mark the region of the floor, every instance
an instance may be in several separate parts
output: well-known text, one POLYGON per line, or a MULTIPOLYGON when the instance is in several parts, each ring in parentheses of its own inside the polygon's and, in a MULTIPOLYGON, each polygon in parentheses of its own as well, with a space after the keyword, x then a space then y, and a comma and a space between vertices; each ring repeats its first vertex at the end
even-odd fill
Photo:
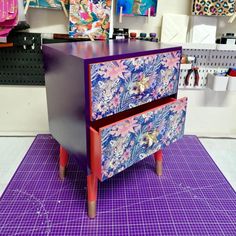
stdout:
POLYGON ((231 185, 234 189, 236 192, 236 143, 236 139, 200 139, 205 148, 213 159, 231 185))
MULTIPOLYGON (((31 144, 35 137, 0 137, 0 197, 3 192, 11 178, 15 172, 17 168, 31 144)), ((236 190, 236 173, 235 169, 236 163, 236 139, 211 139, 201 138, 200 140, 215 162, 230 183, 232 187, 236 190)))
POLYGON ((98 190, 97 215, 95 219, 91 220, 87 217, 86 190, 86 174, 78 166, 76 158, 70 158, 65 182, 58 179, 58 164, 59 144, 49 135, 38 135, 8 186, 0 202, 0 235, 46 235, 97 236, 102 235, 121 236, 125 235, 134 236, 152 235, 167 236, 196 236, 235 235, 236 229, 236 197, 235 192, 202 145, 196 136, 187 136, 163 150, 164 166, 163 176, 157 177, 154 168, 154 158, 150 157, 143 160, 99 185, 98 190))
POLYGON ((8 183, 11 179, 16 170, 26 153, 34 139, 34 137, 0 137, 0 196, 1 196, 8 183))

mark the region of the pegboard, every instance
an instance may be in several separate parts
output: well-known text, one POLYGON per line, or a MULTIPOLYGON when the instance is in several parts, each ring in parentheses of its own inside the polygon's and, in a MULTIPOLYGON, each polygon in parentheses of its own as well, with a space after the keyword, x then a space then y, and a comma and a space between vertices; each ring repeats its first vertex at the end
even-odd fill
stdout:
POLYGON ((200 68, 198 70, 200 78, 199 82, 199 86, 194 86, 194 74, 190 75, 189 85, 185 86, 184 82, 188 71, 187 69, 181 69, 180 72, 179 88, 192 89, 202 89, 206 88, 207 80, 206 78, 208 73, 222 72, 227 71, 229 67, 236 67, 236 51, 219 50, 199 49, 183 49, 183 54, 189 56, 193 56, 197 58, 195 65, 200 68))
POLYGON ((206 88, 207 82, 207 74, 209 73, 213 74, 216 72, 224 72, 228 70, 226 68, 222 68, 204 67, 200 67, 198 71, 200 77, 199 84, 198 86, 194 86, 194 74, 191 75, 189 80, 189 84, 187 87, 185 84, 185 78, 188 72, 188 70, 186 69, 181 69, 179 83, 179 88, 192 89, 202 89, 206 88))
POLYGON ((41 44, 41 34, 31 33, 18 32, 10 34, 8 38, 8 42, 12 42, 14 46, 9 48, 0 48, 0 84, 9 85, 44 85, 45 83, 44 79, 43 60, 41 44))

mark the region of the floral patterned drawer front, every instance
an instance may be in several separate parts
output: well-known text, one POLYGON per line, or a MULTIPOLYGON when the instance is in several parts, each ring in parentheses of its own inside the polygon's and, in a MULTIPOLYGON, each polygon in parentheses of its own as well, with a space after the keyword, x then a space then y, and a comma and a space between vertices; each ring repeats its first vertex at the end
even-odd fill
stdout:
POLYGON ((164 97, 168 96, 177 92, 181 51, 173 51, 159 54, 150 55, 134 58, 123 59, 93 64, 90 65, 91 87, 91 120, 97 120, 123 111, 158 99, 164 97))
POLYGON ((128 167, 150 155, 181 138, 184 133, 184 128, 187 102, 187 98, 183 98, 178 100, 169 102, 169 103, 121 121, 117 123, 109 125, 99 129, 99 132, 94 135, 98 138, 94 139, 91 156, 93 160, 97 162, 96 165, 99 166, 97 173, 98 176, 102 181, 122 171, 128 167))

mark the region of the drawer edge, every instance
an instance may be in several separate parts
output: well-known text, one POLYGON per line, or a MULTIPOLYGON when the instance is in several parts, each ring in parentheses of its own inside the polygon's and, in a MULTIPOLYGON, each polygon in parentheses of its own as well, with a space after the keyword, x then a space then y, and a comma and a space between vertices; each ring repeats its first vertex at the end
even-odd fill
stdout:
POLYGON ((101 162, 101 139, 98 132, 94 129, 91 126, 90 129, 90 164, 92 173, 101 181, 102 181, 102 177, 101 162))

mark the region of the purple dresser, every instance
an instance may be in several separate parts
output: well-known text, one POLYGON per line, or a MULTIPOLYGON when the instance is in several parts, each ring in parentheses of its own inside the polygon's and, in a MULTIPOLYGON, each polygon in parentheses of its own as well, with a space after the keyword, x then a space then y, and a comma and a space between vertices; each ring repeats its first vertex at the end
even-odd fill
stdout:
POLYGON ((124 170, 144 158, 154 154, 156 161, 156 171, 158 175, 162 175, 162 149, 166 146, 183 137, 187 102, 186 98, 177 99, 178 84, 181 53, 181 47, 162 48, 158 43, 134 40, 118 41, 104 41, 52 44, 43 46, 46 74, 46 83, 49 123, 50 131, 54 137, 60 144, 60 177, 64 178, 65 170, 69 155, 73 155, 77 157, 79 164, 85 163, 87 173, 88 199, 88 215, 92 218, 96 216, 97 180, 103 181, 124 170))

